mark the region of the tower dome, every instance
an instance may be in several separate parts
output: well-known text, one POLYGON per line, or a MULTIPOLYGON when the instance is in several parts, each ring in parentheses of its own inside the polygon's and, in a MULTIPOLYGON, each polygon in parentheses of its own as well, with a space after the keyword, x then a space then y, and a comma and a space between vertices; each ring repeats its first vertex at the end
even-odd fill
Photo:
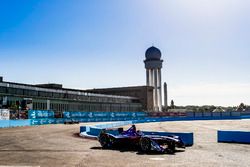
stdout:
POLYGON ((145 54, 146 60, 160 60, 161 58, 161 51, 157 48, 153 46, 147 49, 145 54))

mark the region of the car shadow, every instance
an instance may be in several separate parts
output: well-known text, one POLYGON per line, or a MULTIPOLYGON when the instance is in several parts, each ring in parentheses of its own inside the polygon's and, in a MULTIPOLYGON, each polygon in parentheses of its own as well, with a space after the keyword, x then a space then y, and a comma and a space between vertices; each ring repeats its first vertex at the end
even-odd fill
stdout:
MULTIPOLYGON (((148 152, 144 152, 140 150, 139 150, 136 148, 116 148, 108 149, 104 149, 101 147, 92 147, 89 149, 97 150, 101 150, 105 151, 106 150, 110 150, 122 152, 133 152, 137 154, 138 155, 156 155, 163 154, 163 153, 158 152, 154 151, 148 152)), ((186 150, 175 150, 175 153, 166 153, 168 152, 164 153, 165 154, 170 155, 174 155, 179 152, 183 152, 186 150)))
POLYGON ((98 150, 102 150, 104 148, 100 147, 92 147, 89 149, 98 150))
POLYGON ((138 152, 138 149, 134 148, 118 148, 104 149, 101 147, 92 147, 89 149, 100 150, 105 150, 103 151, 108 150, 110 150, 124 152, 138 152))

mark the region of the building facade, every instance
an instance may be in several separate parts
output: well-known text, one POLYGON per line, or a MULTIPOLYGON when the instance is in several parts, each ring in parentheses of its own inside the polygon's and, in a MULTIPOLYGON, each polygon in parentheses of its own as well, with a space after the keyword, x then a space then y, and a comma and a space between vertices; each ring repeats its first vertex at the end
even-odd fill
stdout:
POLYGON ((128 96, 132 97, 136 97, 142 106, 142 110, 145 111, 154 111, 153 100, 153 89, 155 89, 151 86, 134 86, 132 87, 124 87, 112 88, 96 89, 86 90, 87 92, 94 93, 111 95, 128 96))
POLYGON ((60 113, 64 111, 108 111, 112 112, 127 111, 142 111, 142 106, 138 98, 126 96, 111 95, 107 95, 87 92, 82 90, 72 89, 66 89, 61 87, 57 84, 53 84, 33 85, 8 82, 0 81, 0 108, 11 108, 28 109, 26 108, 37 110, 53 110, 60 113))

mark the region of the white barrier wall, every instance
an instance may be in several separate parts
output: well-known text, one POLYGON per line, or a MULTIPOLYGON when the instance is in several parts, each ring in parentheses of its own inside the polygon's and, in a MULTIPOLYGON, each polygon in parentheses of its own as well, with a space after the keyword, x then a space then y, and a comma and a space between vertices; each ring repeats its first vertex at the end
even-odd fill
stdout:
POLYGON ((0 120, 9 120, 10 116, 10 111, 7 109, 0 109, 0 120))

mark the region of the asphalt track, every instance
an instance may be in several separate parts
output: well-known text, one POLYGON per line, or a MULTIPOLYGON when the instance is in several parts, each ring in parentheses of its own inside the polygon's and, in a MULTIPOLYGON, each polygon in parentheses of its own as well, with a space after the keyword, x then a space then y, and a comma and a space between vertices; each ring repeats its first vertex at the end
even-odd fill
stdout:
POLYGON ((188 132, 194 132, 194 145, 188 148, 184 151, 180 151, 173 155, 163 154, 165 155, 153 154, 150 155, 131 150, 102 150, 98 142, 94 140, 84 139, 77 136, 80 125, 88 125, 92 123, 70 125, 49 125, 0 129, 0 166, 40 166, 44 167, 49 166, 72 166, 83 167, 87 166, 100 167, 106 167, 110 166, 119 167, 143 167, 188 166, 193 166, 197 167, 204 166, 233 166, 250 166, 250 145, 244 144, 217 143, 217 130, 244 130, 250 131, 250 119, 243 120, 225 120, 193 121, 162 122, 156 123, 137 124, 137 128, 142 130, 153 131, 188 132))

